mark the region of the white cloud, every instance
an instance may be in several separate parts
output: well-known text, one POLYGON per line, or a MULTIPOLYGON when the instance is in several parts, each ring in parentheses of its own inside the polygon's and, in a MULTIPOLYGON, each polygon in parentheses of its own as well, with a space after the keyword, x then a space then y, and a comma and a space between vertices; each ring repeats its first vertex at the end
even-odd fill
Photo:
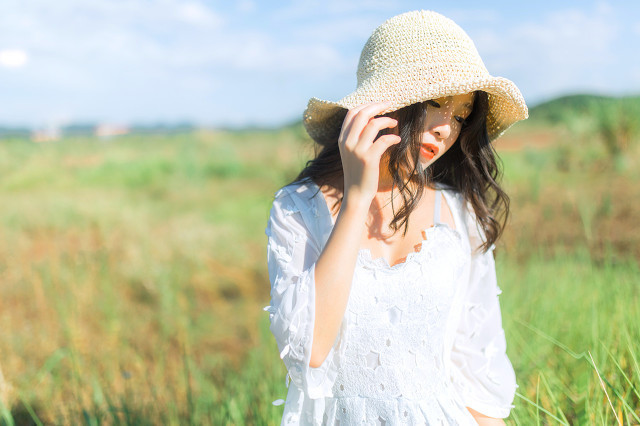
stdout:
POLYGON ((113 73, 115 67, 119 67, 121 72, 157 72, 168 67, 179 68, 201 65, 207 51, 216 49, 226 31, 224 17, 201 2, 172 0, 155 1, 151 6, 148 0, 131 0, 120 2, 97 0, 87 3, 80 0, 62 0, 54 3, 42 2, 36 7, 32 2, 30 7, 16 8, 0 15, 0 26, 3 30, 3 44, 23 44, 44 70, 53 63, 77 71, 84 71, 92 75, 94 79, 107 78, 117 78, 119 73, 113 73))
POLYGON ((211 64, 217 64, 226 68, 248 71, 275 73, 306 72, 310 73, 321 72, 331 69, 339 69, 343 64, 341 56, 334 47, 329 44, 318 41, 314 42, 297 42, 283 43, 267 33, 256 31, 246 31, 231 36, 204 55, 200 53, 202 59, 211 64))
POLYGON ((475 31, 469 31, 490 72, 495 75, 503 75, 515 81, 525 94, 535 94, 537 100, 571 91, 604 90, 613 86, 612 81, 605 81, 604 75, 611 73, 606 71, 608 67, 615 67, 620 60, 618 45, 623 34, 619 24, 620 20, 609 7, 600 5, 590 9, 566 9, 547 13, 537 20, 530 20, 513 23, 509 26, 489 28, 479 28, 475 31))
POLYGON ((222 18, 217 15, 203 4, 195 2, 189 2, 177 6, 178 12, 178 16, 183 19, 188 23, 196 24, 197 25, 212 26, 216 27, 222 24, 223 22, 222 18))
POLYGON ((28 61, 28 54, 24 50, 18 49, 7 49, 3 50, 0 50, 0 67, 13 68, 20 68, 24 66, 28 61))
MULTIPOLYGON (((19 64, 17 58, 0 59, 0 92, 12 96, 12 107, 1 113, 4 121, 18 110, 25 117, 59 109, 66 111, 71 118, 75 112, 97 116, 105 111, 138 118, 176 111, 201 118, 215 108, 235 118, 241 113, 231 111, 232 99, 257 94, 255 104, 267 103, 272 116, 309 94, 334 99, 344 95, 354 82, 359 53, 372 30, 393 14, 429 6, 418 1, 392 2, 385 0, 293 0, 285 2, 259 2, 255 0, 240 0, 226 3, 207 0, 33 0, 26 2, 7 0, 0 15, 1 49, 22 51, 26 55, 19 72, 9 72, 6 63, 19 64), (261 90, 270 93, 269 101, 259 99, 261 90), (272 108, 271 101, 276 98, 281 105, 272 108), (132 99, 123 105, 122 98, 132 99)), ((525 92, 540 96, 578 86, 602 87, 606 84, 638 84, 638 63, 631 45, 640 33, 640 22, 630 12, 626 17, 622 8, 602 3, 573 9, 537 8, 535 13, 507 17, 508 11, 488 7, 464 8, 452 6, 444 13, 463 27, 475 42, 490 72, 510 78, 525 92), (617 46, 627 45, 628 67, 622 60, 617 46)), ((256 108, 255 114, 267 114, 256 108)))
POLYGON ((496 55, 503 51, 505 59, 510 60, 514 58, 522 60, 549 62, 574 66, 601 61, 611 54, 609 48, 619 32, 612 23, 611 17, 600 13, 587 14, 580 10, 566 10, 550 14, 543 22, 529 22, 521 23, 508 29, 500 34, 495 33, 489 38, 490 44, 483 46, 496 55))

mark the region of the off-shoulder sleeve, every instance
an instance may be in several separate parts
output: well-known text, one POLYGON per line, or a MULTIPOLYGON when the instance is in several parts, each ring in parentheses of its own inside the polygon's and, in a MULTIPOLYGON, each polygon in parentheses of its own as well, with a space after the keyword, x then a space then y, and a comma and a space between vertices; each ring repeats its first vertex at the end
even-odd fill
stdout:
POLYGON ((309 367, 315 317, 315 283, 314 279, 315 263, 321 251, 317 240, 306 225, 303 216, 308 205, 299 205, 287 191, 281 190, 276 194, 265 233, 268 237, 267 254, 269 275, 271 284, 271 305, 264 309, 269 311, 270 329, 276 340, 282 358, 292 382, 312 399, 332 396, 331 388, 337 374, 336 345, 332 348, 323 364, 317 368, 309 367))
MULTIPOLYGON (((506 342, 502 322, 499 298, 501 291, 497 284, 493 246, 485 253, 475 249, 472 253, 468 285, 464 293, 460 319, 455 336, 451 357, 453 368, 451 373, 454 385, 466 406, 490 417, 505 418, 509 416, 517 385, 512 365, 506 353, 506 342)), ((467 226, 471 247, 475 247, 483 239, 475 224, 475 216, 470 216, 467 226)))

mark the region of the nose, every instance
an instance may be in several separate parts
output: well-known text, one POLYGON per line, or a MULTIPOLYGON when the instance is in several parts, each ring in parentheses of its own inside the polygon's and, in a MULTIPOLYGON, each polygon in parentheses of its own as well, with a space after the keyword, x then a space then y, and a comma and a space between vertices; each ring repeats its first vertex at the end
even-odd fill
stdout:
POLYGON ((429 108, 427 112, 426 122, 427 126, 426 127, 428 132, 432 134, 437 140, 446 140, 451 135, 452 131, 453 108, 447 101, 441 102, 439 107, 429 108))
POLYGON ((430 129, 430 130, 434 135, 440 139, 446 139, 450 136, 451 132, 451 126, 449 122, 447 121, 442 121, 438 123, 433 125, 430 129))

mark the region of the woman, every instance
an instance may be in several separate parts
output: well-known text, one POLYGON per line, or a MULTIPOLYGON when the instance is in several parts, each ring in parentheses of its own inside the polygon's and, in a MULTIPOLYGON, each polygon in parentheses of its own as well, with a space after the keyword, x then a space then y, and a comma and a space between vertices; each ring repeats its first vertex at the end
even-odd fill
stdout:
POLYGON ((306 130, 322 149, 293 182, 276 193, 267 228, 271 303, 269 307, 271 327, 291 379, 282 424, 503 424, 511 409, 516 386, 514 371, 508 358, 499 305, 493 251, 508 214, 508 199, 496 180, 499 173, 491 143, 516 121, 527 118, 527 109, 519 90, 510 80, 490 76, 469 37, 454 22, 432 11, 414 11, 391 18, 373 32, 362 52, 358 69, 358 88, 337 103, 311 99, 303 117, 306 130))

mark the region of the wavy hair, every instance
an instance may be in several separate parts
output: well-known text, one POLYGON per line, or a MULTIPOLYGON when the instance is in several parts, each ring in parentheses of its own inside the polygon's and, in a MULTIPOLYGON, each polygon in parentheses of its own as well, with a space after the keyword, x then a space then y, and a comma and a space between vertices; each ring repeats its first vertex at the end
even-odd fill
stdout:
MULTIPOLYGON (((402 227, 404 236, 407 232, 410 214, 416 208, 426 186, 434 188, 436 183, 443 184, 461 193, 475 214, 477 222, 484 234, 484 240, 480 248, 485 252, 498 240, 504 229, 509 213, 509 198, 499 184, 502 173, 502 166, 487 133, 486 120, 488 109, 488 94, 483 91, 476 91, 472 112, 463 124, 457 140, 439 159, 425 170, 419 163, 419 150, 426 119, 427 102, 416 103, 387 114, 397 120, 401 142, 391 146, 384 154, 388 160, 388 171, 393 180, 393 191, 399 190, 402 198, 401 206, 397 211, 392 201, 393 218, 389 227, 396 232, 402 227)), ((335 182, 342 182, 343 172, 337 138, 329 143, 317 144, 316 157, 308 162, 293 182, 311 178, 319 187, 326 185, 333 187, 335 182)), ((391 133, 392 129, 383 129, 378 135, 391 133)), ((338 208, 342 198, 333 206, 338 208)), ((343 187, 337 187, 342 193, 343 187)))

